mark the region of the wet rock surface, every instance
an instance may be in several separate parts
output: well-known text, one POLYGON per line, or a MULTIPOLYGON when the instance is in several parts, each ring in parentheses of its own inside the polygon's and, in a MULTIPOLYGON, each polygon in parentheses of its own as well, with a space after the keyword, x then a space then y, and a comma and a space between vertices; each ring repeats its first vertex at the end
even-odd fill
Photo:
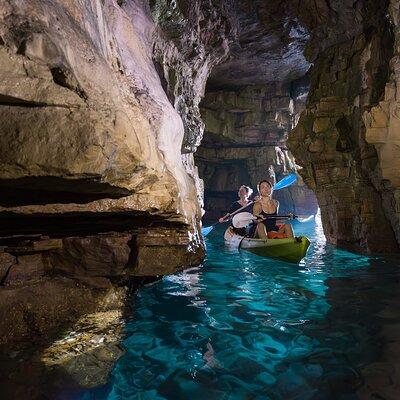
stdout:
POLYGON ((1 345, 9 344, 12 349, 12 343, 17 347, 24 347, 31 341, 46 335, 74 321, 82 315, 102 307, 106 307, 108 303, 114 302, 117 309, 123 306, 125 289, 110 287, 104 289, 93 290, 94 285, 74 279, 45 277, 32 282, 26 282, 17 286, 0 287, 0 312, 2 320, 1 329, 1 345))
POLYGON ((76 395, 81 388, 89 388, 105 384, 109 374, 115 362, 124 352, 120 345, 124 325, 124 321, 121 310, 111 310, 91 313, 79 319, 66 330, 60 334, 52 336, 53 342, 49 344, 42 343, 34 348, 4 352, 0 359, 1 370, 0 379, 3 388, 1 396, 5 399, 37 399, 70 398, 76 395))

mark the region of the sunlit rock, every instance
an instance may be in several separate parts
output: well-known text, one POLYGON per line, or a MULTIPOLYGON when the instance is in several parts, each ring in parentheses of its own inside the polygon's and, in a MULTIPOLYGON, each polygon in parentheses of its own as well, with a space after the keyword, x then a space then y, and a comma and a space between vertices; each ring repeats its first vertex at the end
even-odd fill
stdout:
POLYGON ((95 299, 80 298, 94 307, 81 307, 70 283, 85 286, 87 295, 92 290, 111 290, 111 282, 125 286, 133 276, 163 275, 200 262, 205 255, 200 231, 202 187, 192 155, 201 141, 203 128, 198 106, 210 71, 227 53, 234 29, 230 24, 228 3, 155 1, 150 4, 137 0, 117 2, 112 0, 90 2, 35 0, 30 2, 5 0, 0 11, 0 237, 1 265, 2 282, 10 289, 0 288, 2 312, 7 313, 20 297, 19 307, 13 314, 18 322, 12 335, 5 335, 4 340, 25 338, 43 333, 41 322, 36 329, 28 329, 21 318, 27 307, 25 300, 42 289, 50 297, 46 302, 40 295, 31 305, 32 320, 41 320, 43 311, 48 310, 48 329, 57 328, 75 306, 77 314, 95 310, 95 299), (69 277, 67 286, 51 279, 59 276, 69 277), (71 292, 70 299, 55 295, 56 290, 71 292), (65 309, 56 316, 53 310, 62 306, 57 299, 64 301, 65 309), (149 228, 159 236, 149 235, 149 228), (159 263, 152 268, 154 258, 159 263))

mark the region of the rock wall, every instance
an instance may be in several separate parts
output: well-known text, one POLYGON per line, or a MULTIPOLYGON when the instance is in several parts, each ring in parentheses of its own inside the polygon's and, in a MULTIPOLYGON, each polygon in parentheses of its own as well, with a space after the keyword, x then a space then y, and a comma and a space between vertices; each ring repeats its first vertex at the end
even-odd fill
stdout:
POLYGON ((314 47, 309 48, 314 55, 314 65, 311 71, 311 85, 306 109, 301 115, 299 123, 289 139, 289 147, 298 161, 304 168, 300 172, 306 182, 316 193, 321 209, 325 234, 329 242, 342 246, 370 252, 385 252, 398 251, 398 228, 398 205, 396 199, 398 180, 387 178, 393 176, 385 166, 390 165, 395 168, 398 158, 389 148, 391 139, 385 136, 385 128, 393 129, 396 125, 385 118, 393 91, 391 82, 385 87, 389 74, 389 65, 393 51, 393 39, 389 22, 385 15, 387 11, 385 3, 366 2, 355 11, 354 31, 347 33, 348 39, 320 51, 321 45, 314 42, 314 47), (382 146, 382 139, 389 144, 382 146), (361 34, 359 26, 363 27, 361 34))
MULTIPOLYGON (((229 41, 234 33, 228 18, 229 0, 214 6, 212 1, 179 2, 164 0, 149 2, 142 0, 119 1, 111 0, 78 1, 72 0, 5 0, 0 7, 0 241, 1 267, 0 307, 7 315, 11 298, 47 290, 46 282, 65 277, 86 287, 95 288, 104 295, 115 285, 125 285, 134 277, 163 275, 200 262, 205 254, 199 232, 201 185, 192 155, 202 135, 198 106, 210 69, 226 55, 229 41)), ((66 315, 70 309, 85 310, 75 305, 83 291, 72 284, 70 294, 55 301, 39 295, 34 303, 22 302, 18 327, 7 338, 23 338, 32 320, 49 310, 48 329, 59 325, 63 317, 55 318, 51 310, 63 304, 66 315)), ((64 285, 63 280, 48 285, 64 285)))
MULTIPOLYGON (((285 144, 292 127, 297 123, 299 112, 303 109, 307 90, 306 80, 288 83, 279 82, 262 85, 244 87, 235 91, 208 91, 201 105, 202 115, 206 126, 204 139, 196 154, 196 161, 199 167, 199 172, 205 183, 205 202, 206 218, 214 219, 225 213, 230 204, 237 199, 237 191, 241 184, 250 185, 255 191, 258 181, 267 178, 276 181, 299 168, 285 144)), ((318 207, 314 195, 300 180, 297 185, 277 192, 273 195, 281 202, 281 212, 294 212, 300 214, 316 213, 318 207)))
POLYGON ((390 76, 385 87, 384 94, 376 105, 369 110, 364 111, 363 120, 366 128, 365 139, 368 143, 374 145, 377 153, 378 161, 375 168, 371 172, 371 178, 374 185, 381 194, 386 214, 391 224, 396 236, 398 244, 400 241, 400 131, 400 115, 398 89, 400 86, 400 63, 399 42, 400 38, 399 3, 391 0, 389 8, 390 17, 393 23, 394 45, 394 53, 392 58, 389 63, 390 71, 390 76))

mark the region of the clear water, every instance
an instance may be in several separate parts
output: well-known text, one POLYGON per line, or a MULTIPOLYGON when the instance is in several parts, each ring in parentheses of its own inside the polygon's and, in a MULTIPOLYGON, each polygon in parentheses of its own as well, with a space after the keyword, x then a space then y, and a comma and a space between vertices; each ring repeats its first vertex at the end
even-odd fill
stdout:
POLYGON ((214 230, 207 238, 207 259, 203 266, 170 276, 140 290, 135 299, 134 314, 126 327, 125 354, 116 364, 106 386, 82 393, 79 398, 83 400, 96 399, 207 399, 260 399, 286 400, 355 399, 357 390, 362 383, 361 371, 363 367, 379 359, 383 342, 379 334, 385 323, 400 322, 400 310, 398 317, 391 315, 389 322, 383 315, 399 288, 399 263, 394 259, 361 256, 327 246, 319 220, 303 224, 295 224, 296 234, 305 234, 313 240, 307 258, 298 266, 242 252, 233 252, 224 247, 221 230, 214 230))

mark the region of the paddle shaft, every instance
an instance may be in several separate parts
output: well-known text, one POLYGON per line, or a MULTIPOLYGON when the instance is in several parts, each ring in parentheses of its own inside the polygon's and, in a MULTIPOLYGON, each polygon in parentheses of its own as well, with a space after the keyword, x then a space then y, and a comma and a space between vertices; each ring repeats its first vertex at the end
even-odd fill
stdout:
POLYGON ((257 218, 263 220, 268 219, 295 219, 298 217, 295 215, 278 215, 276 216, 270 216, 259 218, 257 218))
MULTIPOLYGON (((254 199, 253 201, 250 201, 247 205, 243 206, 235 211, 231 213, 228 213, 226 216, 226 217, 223 222, 225 222, 229 219, 225 219, 228 218, 234 217, 233 216, 246 208, 250 205, 254 203, 254 199)), ((218 220, 218 222, 216 224, 220 222, 218 220)))

